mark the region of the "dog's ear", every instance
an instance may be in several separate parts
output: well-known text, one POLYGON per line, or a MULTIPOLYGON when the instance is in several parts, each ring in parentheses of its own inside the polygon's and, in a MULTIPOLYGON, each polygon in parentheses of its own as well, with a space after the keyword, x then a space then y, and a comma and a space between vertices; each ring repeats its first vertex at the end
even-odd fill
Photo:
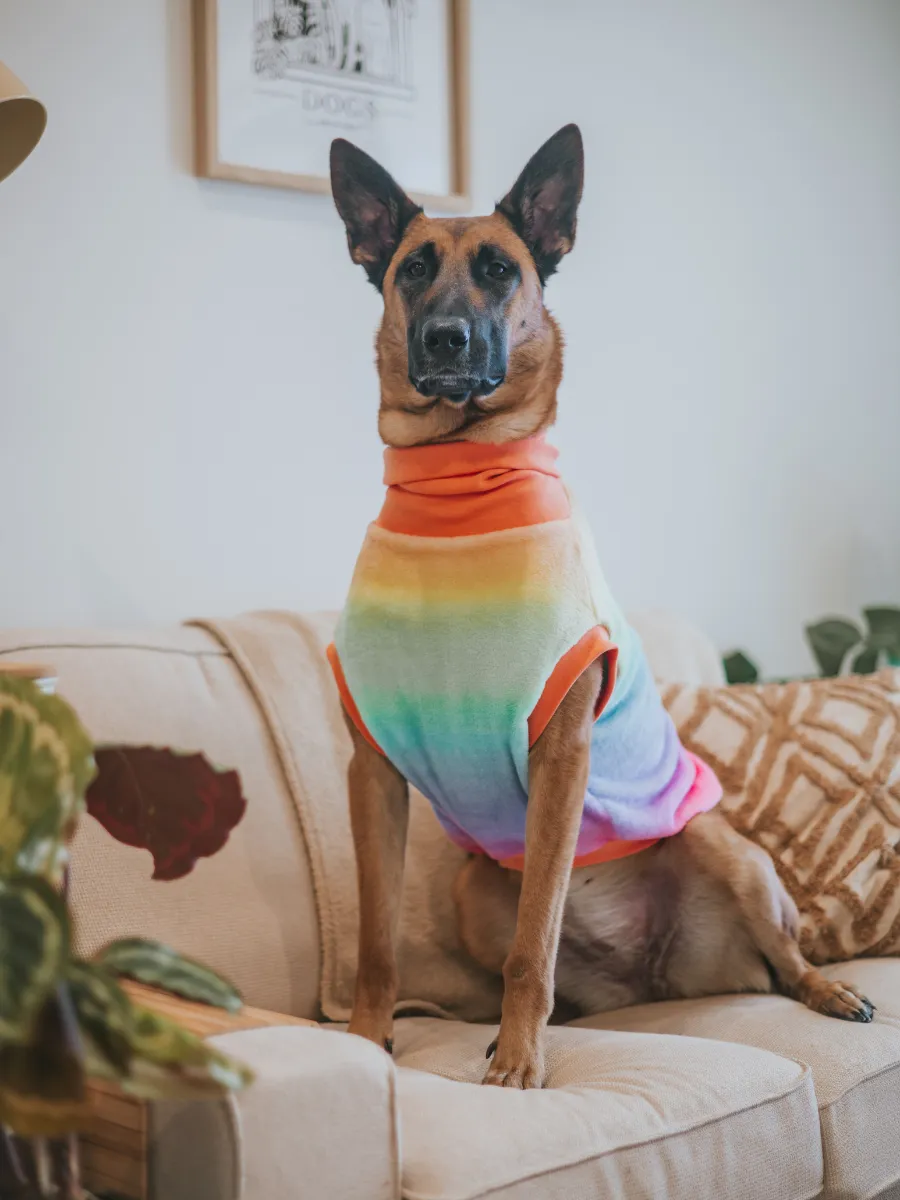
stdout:
POLYGON ((582 137, 578 125, 570 124, 557 131, 531 158, 510 191, 495 208, 506 217, 530 250, 543 284, 553 274, 563 256, 571 250, 575 239, 577 211, 583 188, 584 158, 582 137))
POLYGON ((409 222, 423 210, 409 198, 390 175, 371 157, 349 141, 339 138, 332 141, 330 159, 332 193, 338 211, 346 227, 349 249, 353 261, 363 266, 371 282, 380 292, 386 271, 409 222))

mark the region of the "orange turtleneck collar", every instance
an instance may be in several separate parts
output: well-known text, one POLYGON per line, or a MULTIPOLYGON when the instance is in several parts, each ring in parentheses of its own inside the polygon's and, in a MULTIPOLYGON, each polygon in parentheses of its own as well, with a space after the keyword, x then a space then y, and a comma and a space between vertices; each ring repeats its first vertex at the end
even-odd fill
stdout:
POLYGON ((570 502, 556 465, 558 451, 542 435, 502 444, 454 442, 407 448, 387 448, 384 453, 386 497, 376 524, 392 532, 425 537, 447 537, 475 535, 569 518, 570 502))

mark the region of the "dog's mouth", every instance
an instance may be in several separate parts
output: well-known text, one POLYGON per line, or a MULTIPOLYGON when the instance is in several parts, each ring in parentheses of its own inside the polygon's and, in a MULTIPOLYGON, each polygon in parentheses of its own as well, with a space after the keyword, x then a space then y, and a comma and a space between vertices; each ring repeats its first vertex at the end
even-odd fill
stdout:
POLYGON ((462 406, 472 400, 487 397, 497 389, 504 381, 504 376, 482 377, 453 373, 443 373, 415 378, 410 374, 410 382, 419 394, 436 401, 440 399, 447 400, 452 404, 462 406))

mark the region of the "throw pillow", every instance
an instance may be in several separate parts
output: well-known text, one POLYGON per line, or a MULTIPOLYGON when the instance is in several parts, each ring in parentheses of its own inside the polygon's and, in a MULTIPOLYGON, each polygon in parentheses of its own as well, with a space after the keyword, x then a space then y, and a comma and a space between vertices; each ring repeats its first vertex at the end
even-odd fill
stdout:
POLYGON ((819 964, 855 957, 900 954, 900 669, 886 669, 874 675, 748 686, 705 688, 677 685, 663 686, 663 697, 686 746, 713 766, 724 787, 723 810, 733 826, 766 849, 801 913, 801 945, 808 958, 819 964))

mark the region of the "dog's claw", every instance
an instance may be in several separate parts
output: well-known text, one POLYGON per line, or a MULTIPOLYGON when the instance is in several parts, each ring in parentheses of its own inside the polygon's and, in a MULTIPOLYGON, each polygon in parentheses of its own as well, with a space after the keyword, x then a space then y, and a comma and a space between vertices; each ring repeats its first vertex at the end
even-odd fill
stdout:
POLYGON ((536 1038, 529 1035, 528 1031, 518 1036, 514 1034, 505 1040, 502 1028, 486 1050, 486 1058, 491 1061, 482 1082, 486 1085, 518 1089, 542 1088, 543 1084, 544 1064, 541 1030, 536 1038))
POLYGON ((871 1023, 875 1012, 875 1006, 863 995, 850 985, 839 982, 828 984, 827 989, 814 1006, 820 1013, 834 1018, 857 1023, 871 1023))

